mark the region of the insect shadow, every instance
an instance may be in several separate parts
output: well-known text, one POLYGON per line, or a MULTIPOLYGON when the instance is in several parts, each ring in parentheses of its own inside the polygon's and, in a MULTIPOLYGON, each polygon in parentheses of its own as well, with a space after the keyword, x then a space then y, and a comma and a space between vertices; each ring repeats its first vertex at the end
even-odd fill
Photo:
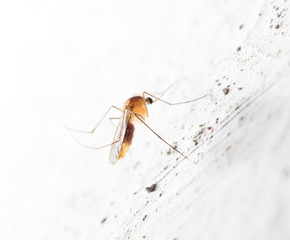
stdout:
POLYGON ((84 147, 91 149, 100 149, 106 147, 111 146, 109 157, 109 163, 114 164, 125 156, 129 149, 132 143, 135 129, 135 123, 141 123, 145 125, 149 130, 172 149, 185 158, 187 159, 189 158, 166 141, 151 128, 145 121, 148 116, 147 106, 159 101, 171 106, 175 105, 179 105, 189 103, 205 98, 208 94, 198 98, 187 101, 175 103, 170 103, 166 101, 161 99, 161 98, 167 91, 171 86, 170 86, 158 97, 154 96, 149 93, 144 91, 141 96, 135 96, 128 99, 124 105, 123 110, 113 105, 108 109, 104 115, 96 125, 91 131, 84 131, 71 128, 65 126, 58 118, 58 120, 63 127, 70 131, 70 133, 75 132, 93 134, 94 132, 112 108, 119 110, 122 114, 120 118, 110 118, 110 121, 114 119, 119 119, 119 120, 113 140, 110 144, 108 144, 98 147, 87 146, 82 143, 72 135, 75 141, 84 147))

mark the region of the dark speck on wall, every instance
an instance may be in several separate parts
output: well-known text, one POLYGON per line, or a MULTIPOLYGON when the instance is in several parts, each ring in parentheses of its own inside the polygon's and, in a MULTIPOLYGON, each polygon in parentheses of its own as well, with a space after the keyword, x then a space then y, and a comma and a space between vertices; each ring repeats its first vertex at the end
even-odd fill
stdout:
MULTIPOLYGON (((168 155, 169 155, 175 152, 174 151, 172 148, 168 148, 170 149, 166 152, 167 154, 168 155)), ((173 148, 176 149, 177 149, 177 142, 173 142, 173 148)))
POLYGON ((229 92, 230 91, 228 87, 226 88, 224 88, 223 91, 224 95, 227 95, 229 92))
POLYGON ((150 192, 154 192, 156 189, 157 184, 155 184, 157 183, 153 184, 149 187, 146 187, 146 191, 150 193, 150 192))

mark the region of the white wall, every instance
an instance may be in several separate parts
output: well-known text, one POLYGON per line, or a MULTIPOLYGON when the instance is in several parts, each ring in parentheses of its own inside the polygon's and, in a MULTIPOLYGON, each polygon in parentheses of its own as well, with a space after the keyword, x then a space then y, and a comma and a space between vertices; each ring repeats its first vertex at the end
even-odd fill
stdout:
MULTIPOLYGON (((1 100, 0 213, 0 239, 173 239, 289 239, 290 201, 289 129, 290 121, 290 56, 289 1, 128 1, 30 1, 0 3, 0 58, 1 100), (190 160, 181 158, 142 125, 138 126, 131 150, 126 157, 113 166, 108 164, 109 148, 95 151, 83 148, 75 143, 68 132, 56 121, 53 111, 70 127, 90 130, 111 104, 121 107, 126 99, 143 91, 159 94, 173 82, 173 86, 163 98, 172 102, 184 101, 209 93, 209 97, 194 103, 172 107, 159 103, 149 106, 148 124, 167 141, 176 144, 178 149, 188 155, 190 160), (157 182, 156 192, 148 193, 145 188, 157 182), (230 89, 225 96, 224 88, 230 89)), ((83 143, 97 146, 107 144, 112 140, 114 129, 106 120, 93 136, 76 135, 83 143)), ((109 116, 115 117, 120 114, 116 111, 109 116)))

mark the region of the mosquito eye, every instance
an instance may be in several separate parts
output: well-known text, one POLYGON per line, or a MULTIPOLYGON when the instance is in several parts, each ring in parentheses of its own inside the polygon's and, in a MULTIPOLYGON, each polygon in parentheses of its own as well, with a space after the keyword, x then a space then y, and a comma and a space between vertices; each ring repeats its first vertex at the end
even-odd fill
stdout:
POLYGON ((146 100, 147 104, 152 104, 153 102, 152 98, 148 97, 146 100))

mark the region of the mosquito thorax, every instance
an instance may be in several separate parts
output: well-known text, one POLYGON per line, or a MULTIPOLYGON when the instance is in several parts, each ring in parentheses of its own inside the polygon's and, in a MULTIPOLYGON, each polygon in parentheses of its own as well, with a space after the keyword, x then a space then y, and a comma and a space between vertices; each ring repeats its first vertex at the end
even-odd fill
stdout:
POLYGON ((152 98, 149 97, 145 99, 145 102, 148 104, 152 104, 153 102, 152 98))
MULTIPOLYGON (((145 99, 141 96, 135 96, 128 99, 125 105, 125 109, 127 109, 136 114, 140 116, 144 119, 148 117, 148 114, 146 104, 146 99, 145 99)), ((132 119, 131 119, 133 122, 138 119, 132 116, 132 119)), ((137 122, 139 122, 138 120, 137 122)))

